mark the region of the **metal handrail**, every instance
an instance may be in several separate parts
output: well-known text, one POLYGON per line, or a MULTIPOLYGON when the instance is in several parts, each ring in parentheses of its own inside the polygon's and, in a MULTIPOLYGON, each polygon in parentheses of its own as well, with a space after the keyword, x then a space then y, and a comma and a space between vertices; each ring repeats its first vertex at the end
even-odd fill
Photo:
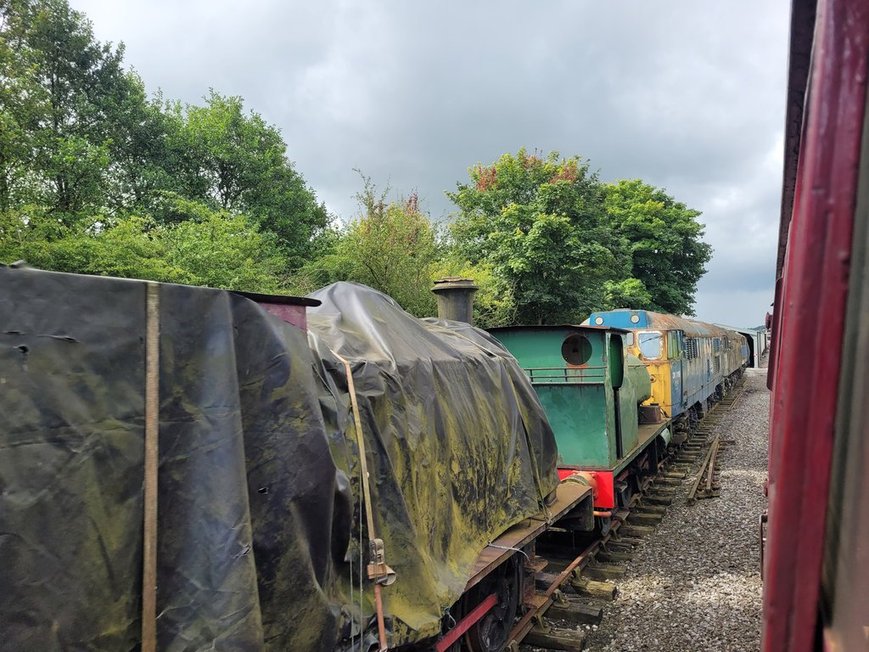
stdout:
POLYGON ((544 384, 593 384, 605 382, 606 366, 596 366, 594 367, 550 367, 528 368, 523 369, 531 381, 544 384))

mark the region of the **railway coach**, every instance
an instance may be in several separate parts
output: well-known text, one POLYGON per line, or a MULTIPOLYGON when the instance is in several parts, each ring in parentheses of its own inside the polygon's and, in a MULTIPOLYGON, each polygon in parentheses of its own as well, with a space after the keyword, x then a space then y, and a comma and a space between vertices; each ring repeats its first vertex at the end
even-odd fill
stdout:
POLYGON ((592 313, 585 324, 626 330, 625 347, 643 362, 650 373, 652 389, 646 405, 657 405, 667 417, 674 419, 674 442, 681 443, 694 423, 705 414, 710 402, 721 398, 741 374, 748 360, 748 343, 742 334, 710 324, 646 310, 619 309, 592 313))
POLYGON ((462 643, 476 652, 497 652, 529 631, 534 614, 551 605, 558 582, 536 594, 535 544, 552 527, 581 539, 594 529, 592 487, 583 482, 558 480, 556 441, 535 393, 513 357, 484 332, 464 323, 414 319, 383 293, 355 284, 337 283, 306 297, 277 297, 153 282, 42 271, 22 265, 0 266, 0 533, 2 650, 117 649, 337 650, 452 649, 462 643))
POLYGON ((784 128, 784 168, 768 383, 771 390, 768 493, 769 509, 764 556, 763 652, 851 651, 869 649, 869 406, 869 215, 869 5, 863 0, 795 0, 792 4, 786 118, 784 128))

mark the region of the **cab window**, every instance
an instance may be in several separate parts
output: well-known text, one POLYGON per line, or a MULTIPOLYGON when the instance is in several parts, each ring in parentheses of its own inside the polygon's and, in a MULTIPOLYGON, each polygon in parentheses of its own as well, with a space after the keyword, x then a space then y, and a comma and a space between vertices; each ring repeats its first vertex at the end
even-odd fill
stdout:
POLYGON ((639 332, 637 335, 638 344, 642 358, 651 360, 658 359, 662 356, 662 346, 663 338, 661 332, 639 332))

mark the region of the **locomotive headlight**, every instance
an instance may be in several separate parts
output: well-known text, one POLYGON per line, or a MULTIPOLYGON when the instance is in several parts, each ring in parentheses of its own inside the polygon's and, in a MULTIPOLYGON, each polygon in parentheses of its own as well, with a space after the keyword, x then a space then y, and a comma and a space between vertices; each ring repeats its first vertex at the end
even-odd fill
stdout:
POLYGON ((604 321, 605 320, 601 317, 599 316, 595 318, 595 324, 598 325, 602 325, 604 321))
POLYGON ((655 376, 650 374, 650 380, 653 384, 655 382, 656 378, 655 376))

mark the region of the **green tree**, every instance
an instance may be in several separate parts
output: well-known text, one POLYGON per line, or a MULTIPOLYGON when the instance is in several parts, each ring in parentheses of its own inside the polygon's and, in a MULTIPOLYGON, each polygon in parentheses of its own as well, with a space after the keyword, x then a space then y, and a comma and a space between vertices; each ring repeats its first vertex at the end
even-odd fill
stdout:
POLYGON ((139 77, 130 76, 130 93, 125 96, 122 111, 126 123, 114 127, 110 148, 111 165, 108 178, 110 186, 107 204, 112 213, 135 213, 159 216, 163 210, 175 205, 175 199, 185 198, 184 189, 180 176, 182 171, 181 160, 190 154, 184 151, 180 136, 183 122, 176 112, 168 108, 160 93, 149 99, 139 77))
POLYGON ((488 264, 514 301, 513 319, 517 323, 539 324, 578 321, 604 303, 604 284, 607 280, 624 278, 628 261, 621 241, 610 231, 604 206, 603 188, 596 175, 590 172, 588 163, 576 157, 564 159, 554 152, 545 157, 530 155, 523 148, 516 155, 506 154, 489 167, 480 165, 470 170, 470 183, 458 184, 457 192, 447 194, 459 208, 459 214, 451 226, 452 240, 459 255, 474 265, 488 264))
POLYGON ((677 201, 663 190, 636 179, 619 181, 606 186, 606 208, 617 234, 628 242, 631 259, 630 275, 642 282, 644 291, 629 290, 627 297, 633 294, 640 306, 625 303, 621 306, 644 307, 672 314, 692 315, 697 283, 705 272, 705 265, 711 259, 712 248, 702 240, 704 226, 696 220, 701 213, 677 201))
POLYGON ((0 211, 7 211, 15 202, 23 201, 29 173, 29 162, 34 146, 32 128, 37 109, 45 100, 45 93, 32 71, 35 64, 33 52, 24 39, 25 30, 19 16, 13 12, 9 0, 0 0, 0 211))
POLYGON ((100 43, 94 39, 90 23, 82 14, 71 9, 65 0, 0 0, 0 80, 3 103, 1 120, 7 132, 0 140, 0 207, 7 209, 16 202, 41 204, 67 222, 86 210, 101 211, 105 206, 112 147, 126 124, 126 110, 135 91, 135 77, 122 69, 123 47, 100 43))
MULTIPOLYGON (((170 104, 168 109, 172 119, 179 127, 170 137, 173 152, 172 161, 181 182, 180 192, 186 197, 200 201, 215 209, 249 216, 263 229, 274 233, 286 254, 293 258, 297 267, 312 253, 312 240, 328 226, 330 219, 324 205, 317 202, 314 194, 288 160, 284 141, 276 128, 268 124, 255 112, 245 114, 242 99, 238 97, 224 97, 211 90, 204 107, 170 104)), ((170 211, 164 215, 170 221, 180 217, 170 211)))
MULTIPOLYGON (((255 113, 245 113, 242 99, 210 93, 204 106, 182 106, 176 102, 165 102, 160 94, 149 100, 140 77, 123 68, 123 46, 97 42, 86 16, 70 8, 67 0, 0 0, 0 211, 40 214, 70 226, 81 220, 80 229, 88 229, 98 215, 102 220, 130 215, 150 216, 163 225, 189 219, 190 200, 226 217, 244 216, 264 233, 273 233, 288 269, 299 267, 316 249, 316 241, 329 224, 330 217, 288 159, 280 132, 255 113)), ((16 232, 31 222, 15 224, 16 232)), ((44 236, 54 231, 39 229, 44 236)))
POLYGON ((655 305, 650 294, 641 280, 632 277, 618 281, 610 280, 605 282, 603 288, 603 309, 610 309, 628 307, 636 309, 654 309, 655 305))
POLYGON ((347 247, 344 243, 347 235, 347 228, 338 223, 330 226, 322 232, 316 240, 313 253, 301 268, 294 271, 290 280, 290 286, 294 294, 304 295, 335 282, 354 280, 357 266, 354 256, 350 255, 347 247))
POLYGON ((278 293, 286 290, 286 275, 287 261, 275 235, 262 230, 243 215, 230 215, 213 212, 200 221, 188 220, 167 228, 163 238, 166 249, 165 259, 169 265, 184 270, 186 277, 185 283, 239 290, 278 293))
POLYGON ((104 275, 270 293, 286 291, 286 261, 274 235, 263 231, 243 216, 210 211, 194 203, 190 211, 198 216, 174 225, 162 225, 147 217, 99 218, 69 226, 37 210, 31 210, 24 220, 9 213, 0 213, 0 261, 25 260, 36 267, 58 271, 104 275))
POLYGON ((416 195, 387 204, 388 189, 379 194, 371 180, 363 176, 363 189, 357 196, 362 214, 344 229, 330 232, 328 245, 321 250, 320 255, 301 269, 294 279, 294 286, 303 293, 336 281, 353 281, 370 286, 391 296, 407 311, 417 316, 432 316, 436 313, 435 298, 431 291, 433 276, 436 270, 440 252, 437 234, 426 215, 420 211, 416 195))
POLYGON ((353 264, 352 280, 368 285, 391 296, 408 312, 420 317, 435 315, 435 299, 431 291, 432 267, 438 256, 438 245, 435 231, 427 217, 419 210, 417 197, 412 193, 408 199, 386 204, 383 197, 377 195, 374 186, 366 178, 364 191, 357 196, 365 213, 350 225, 339 247, 340 254, 353 264))
POLYGON ((82 220, 72 225, 65 224, 43 209, 28 206, 23 215, 18 211, 0 214, 0 260, 9 262, 23 260, 36 267, 57 271, 99 274, 165 281, 184 282, 186 278, 182 270, 172 268, 166 261, 162 233, 153 222, 145 218, 131 217, 109 222, 106 218, 82 220))

